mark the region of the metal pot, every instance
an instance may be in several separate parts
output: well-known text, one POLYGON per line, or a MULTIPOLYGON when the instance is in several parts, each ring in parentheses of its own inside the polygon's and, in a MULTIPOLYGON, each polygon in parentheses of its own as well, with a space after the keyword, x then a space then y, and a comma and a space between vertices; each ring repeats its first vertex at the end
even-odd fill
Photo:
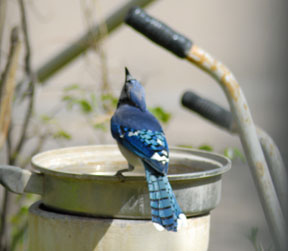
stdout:
POLYGON ((157 231, 149 219, 145 220, 133 219, 117 219, 94 217, 80 216, 46 210, 40 202, 36 202, 29 208, 29 230, 28 234, 29 238, 28 247, 28 251, 80 251, 148 251, 159 251, 163 250, 168 251, 207 251, 209 244, 210 214, 192 217, 187 219, 187 227, 183 228, 179 232, 157 231))
MULTIPOLYGON (((90 146, 72 147, 48 151, 35 155, 32 159, 32 164, 36 171, 32 172, 11 166, 0 166, 0 182, 9 190, 16 193, 33 193, 40 194, 45 207, 62 212, 114 218, 150 219, 149 196, 144 171, 138 168, 130 173, 125 173, 124 181, 115 176, 118 169, 126 168, 127 163, 115 145, 99 145, 97 146, 90 146)), ((170 158, 169 179, 179 204, 186 216, 192 216, 206 214, 218 205, 221 195, 221 175, 230 168, 230 160, 218 154, 181 148, 170 148, 170 158)))

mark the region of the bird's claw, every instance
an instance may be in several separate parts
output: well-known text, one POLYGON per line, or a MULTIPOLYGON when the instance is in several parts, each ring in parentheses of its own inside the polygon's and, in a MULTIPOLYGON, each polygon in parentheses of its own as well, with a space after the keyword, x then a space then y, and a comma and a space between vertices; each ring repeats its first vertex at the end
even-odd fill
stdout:
POLYGON ((125 181, 125 177, 122 173, 122 170, 120 170, 116 172, 115 176, 118 177, 121 182, 124 182, 125 181))
POLYGON ((117 171, 115 175, 116 176, 120 179, 121 182, 124 182, 125 180, 125 176, 121 173, 130 172, 134 170, 134 167, 132 165, 128 164, 128 168, 126 169, 122 169, 117 171))

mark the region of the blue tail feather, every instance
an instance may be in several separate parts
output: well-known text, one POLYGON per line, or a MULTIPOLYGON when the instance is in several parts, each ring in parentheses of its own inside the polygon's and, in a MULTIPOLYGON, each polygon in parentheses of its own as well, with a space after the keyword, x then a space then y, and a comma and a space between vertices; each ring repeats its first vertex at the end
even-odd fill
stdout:
POLYGON ((160 174, 155 171, 147 165, 145 165, 146 178, 147 180, 150 199, 151 213, 152 217, 152 221, 161 225, 168 231, 177 231, 177 220, 182 212, 176 200, 175 196, 173 192, 170 184, 168 180, 167 175, 160 174))

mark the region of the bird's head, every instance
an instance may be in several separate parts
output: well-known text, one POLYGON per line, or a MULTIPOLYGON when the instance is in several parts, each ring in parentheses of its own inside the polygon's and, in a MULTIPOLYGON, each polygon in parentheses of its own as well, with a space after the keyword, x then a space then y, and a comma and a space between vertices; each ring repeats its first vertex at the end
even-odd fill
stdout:
POLYGON ((146 110, 145 93, 143 86, 137 80, 132 77, 127 68, 125 68, 126 74, 125 83, 122 89, 120 97, 118 103, 117 107, 118 107, 124 104, 128 104, 138 108, 144 111, 146 110))

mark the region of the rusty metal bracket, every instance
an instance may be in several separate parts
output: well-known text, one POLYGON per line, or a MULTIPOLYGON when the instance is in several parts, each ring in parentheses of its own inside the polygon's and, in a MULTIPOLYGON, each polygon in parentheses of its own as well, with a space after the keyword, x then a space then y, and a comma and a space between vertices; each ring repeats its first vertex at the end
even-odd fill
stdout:
POLYGON ((145 35, 153 41, 174 53, 179 57, 184 58, 206 72, 218 82, 225 93, 238 128, 238 131, 253 178, 257 188, 258 193, 270 231, 276 246, 277 250, 286 250, 286 230, 285 221, 269 171, 256 131, 248 105, 244 95, 236 79, 228 68, 223 64, 214 58, 203 49, 194 44, 189 40, 160 21, 148 15, 141 8, 133 8, 128 14, 126 18, 126 23, 145 35), (171 46, 171 43, 175 43, 175 46, 171 46), (182 54, 178 52, 182 50, 182 54))

